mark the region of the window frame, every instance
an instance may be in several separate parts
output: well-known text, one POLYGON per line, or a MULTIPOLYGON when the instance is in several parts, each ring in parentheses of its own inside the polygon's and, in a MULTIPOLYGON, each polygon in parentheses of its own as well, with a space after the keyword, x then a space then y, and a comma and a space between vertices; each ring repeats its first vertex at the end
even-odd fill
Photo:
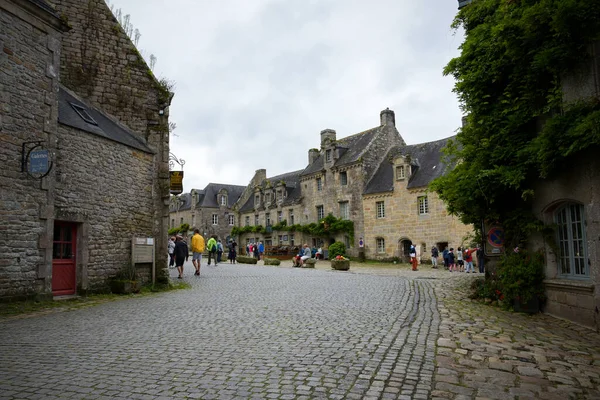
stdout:
POLYGON ((218 225, 218 214, 212 214, 212 225, 218 225))
POLYGON ((377 254, 385 254, 385 239, 381 237, 377 237, 376 240, 376 250, 377 254))
POLYGON ((404 165, 397 165, 396 168, 396 179, 397 181, 404 180, 406 176, 406 173, 404 165))
POLYGON ((376 218, 379 219, 384 219, 385 217, 385 202, 383 201, 378 201, 375 203, 376 209, 376 218))
POLYGON ((324 218, 325 218, 324 206, 322 205, 318 205, 316 206, 317 214, 317 220, 319 221, 324 218))
POLYGON ((562 205, 555 210, 553 217, 557 226, 556 235, 558 248, 557 261, 557 274, 562 278, 580 280, 586 280, 590 279, 590 267, 588 263, 588 252, 585 225, 586 227, 585 209, 583 205, 576 203, 570 202, 562 205), (583 273, 576 273, 578 261, 582 264, 578 265, 583 268, 583 273), (579 220, 574 220, 573 212, 578 213, 579 220), (579 236, 575 239, 573 236, 575 228, 579 236), (578 246, 581 254, 577 256, 575 251, 578 246), (561 214, 566 218, 561 221, 561 214), (568 265, 565 265, 565 260, 568 260, 568 265))
POLYGON ((347 171, 344 171, 340 172, 340 185, 343 186, 347 186, 348 184, 348 180, 347 171))
POLYGON ((221 206, 222 206, 226 207, 227 205, 227 197, 226 195, 222 195, 221 198, 221 206))
POLYGON ((349 207, 349 201, 342 201, 340 202, 339 203, 339 211, 340 219, 347 220, 351 219, 350 218, 349 207), (344 211, 345 208, 345 213, 344 211))
POLYGON ((317 178, 316 179, 317 191, 322 191, 323 187, 322 179, 323 178, 319 177, 317 178))
POLYGON ((331 162, 332 157, 332 153, 331 149, 329 149, 325 151, 325 162, 331 162))
POLYGON ((418 207, 418 214, 421 215, 428 215, 429 213, 428 197, 429 196, 425 195, 423 196, 419 196, 417 197, 418 207))
POLYGON ((236 225, 235 224, 235 215, 231 214, 230 214, 228 216, 228 222, 230 226, 236 225))
POLYGON ((250 226, 250 216, 245 216, 245 226, 250 226))

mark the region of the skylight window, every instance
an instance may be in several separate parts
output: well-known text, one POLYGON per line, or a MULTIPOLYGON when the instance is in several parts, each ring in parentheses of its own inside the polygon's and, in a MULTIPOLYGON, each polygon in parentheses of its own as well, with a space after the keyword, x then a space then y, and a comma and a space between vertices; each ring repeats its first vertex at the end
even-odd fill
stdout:
POLYGON ((79 105, 73 103, 69 103, 72 107, 83 120, 89 124, 98 125, 98 124, 88 112, 87 109, 79 105))

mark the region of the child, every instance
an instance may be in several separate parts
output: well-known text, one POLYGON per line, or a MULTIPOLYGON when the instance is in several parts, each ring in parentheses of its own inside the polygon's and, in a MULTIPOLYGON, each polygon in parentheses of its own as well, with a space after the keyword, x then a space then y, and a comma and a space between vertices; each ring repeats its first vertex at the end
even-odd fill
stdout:
POLYGON ((460 247, 458 247, 457 252, 457 268, 458 268, 460 272, 464 272, 464 265, 462 248, 460 247))
POLYGON ((455 249, 451 248, 450 249, 447 256, 449 268, 449 272, 452 272, 453 268, 456 271, 455 259, 454 250, 455 249))

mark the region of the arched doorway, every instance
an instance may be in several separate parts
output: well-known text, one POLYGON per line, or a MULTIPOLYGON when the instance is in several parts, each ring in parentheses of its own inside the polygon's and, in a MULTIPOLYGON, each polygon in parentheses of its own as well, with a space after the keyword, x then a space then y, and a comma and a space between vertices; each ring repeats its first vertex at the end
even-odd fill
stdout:
POLYGON ((398 241, 398 257, 400 258, 401 262, 406 263, 410 262, 410 255, 409 257, 410 246, 412 245, 412 241, 407 238, 403 238, 398 241))

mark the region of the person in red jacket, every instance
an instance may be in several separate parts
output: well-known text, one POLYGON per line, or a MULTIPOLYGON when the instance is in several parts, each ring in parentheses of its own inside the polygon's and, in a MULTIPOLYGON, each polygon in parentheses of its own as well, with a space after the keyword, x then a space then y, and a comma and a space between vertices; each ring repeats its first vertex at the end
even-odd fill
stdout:
POLYGON ((467 249, 462 253, 464 254, 465 272, 468 273, 472 272, 475 273, 475 271, 473 263, 473 254, 478 249, 467 249))

